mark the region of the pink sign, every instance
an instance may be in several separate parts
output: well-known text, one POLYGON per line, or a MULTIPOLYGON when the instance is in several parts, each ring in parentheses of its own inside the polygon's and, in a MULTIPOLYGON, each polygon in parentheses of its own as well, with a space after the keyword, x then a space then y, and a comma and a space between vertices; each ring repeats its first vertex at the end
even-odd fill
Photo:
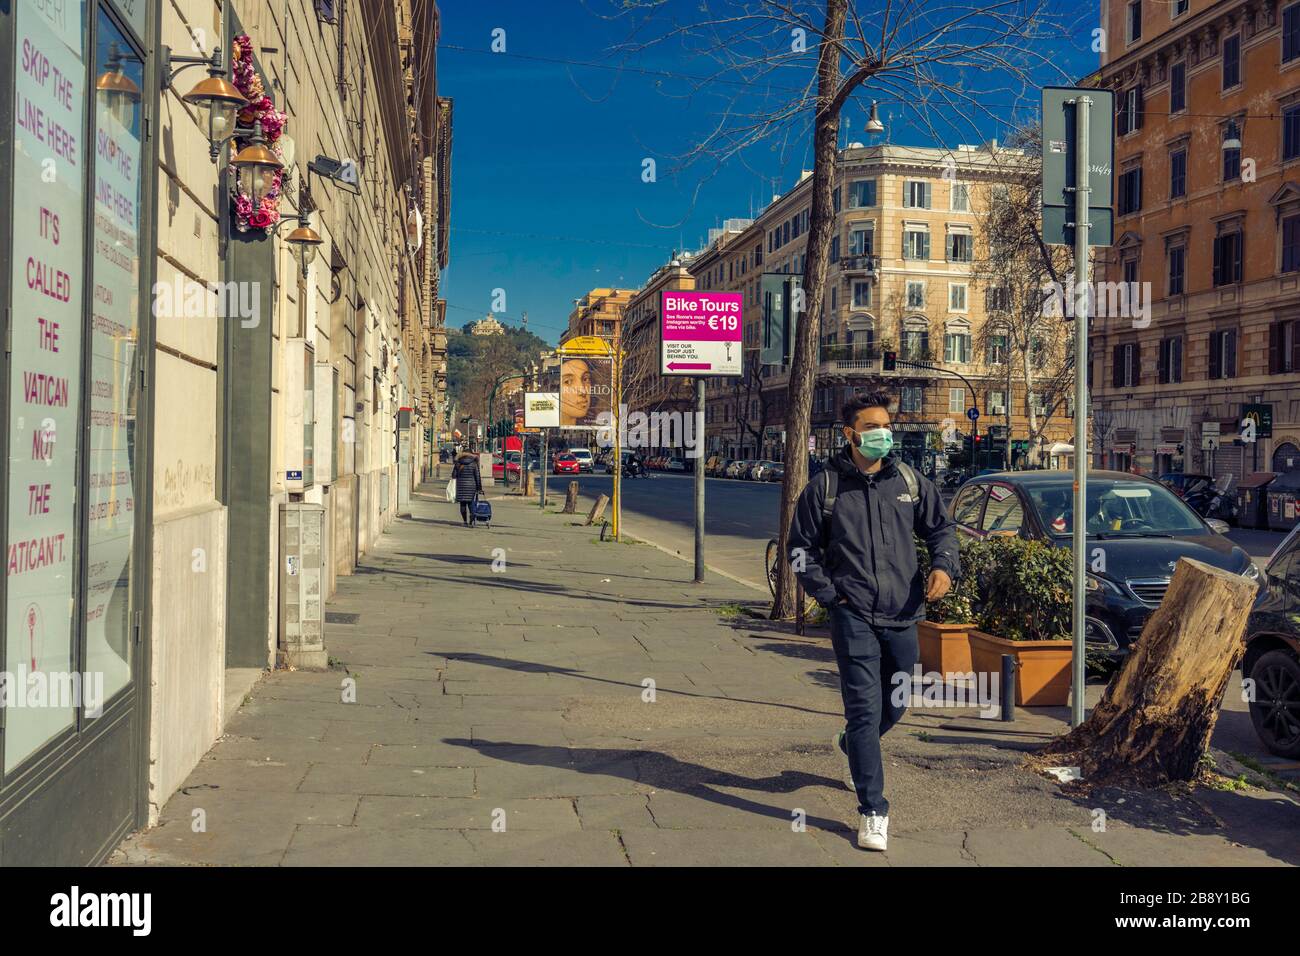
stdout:
POLYGON ((697 290, 667 290, 662 293, 661 312, 661 373, 671 375, 720 376, 741 374, 744 326, 743 293, 701 291, 697 290))

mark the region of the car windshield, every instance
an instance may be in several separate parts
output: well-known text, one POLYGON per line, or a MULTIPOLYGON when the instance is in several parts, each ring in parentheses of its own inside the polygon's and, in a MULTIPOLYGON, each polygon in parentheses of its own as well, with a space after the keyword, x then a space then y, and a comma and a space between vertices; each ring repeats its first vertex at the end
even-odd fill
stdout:
MULTIPOLYGON (((1087 486, 1087 532, 1089 536, 1112 537, 1208 534, 1209 530, 1186 504, 1163 485, 1138 480, 1090 479, 1087 486)), ((1073 530, 1073 487, 1070 481, 1028 485, 1024 489, 1048 532, 1055 537, 1069 536, 1073 530)))

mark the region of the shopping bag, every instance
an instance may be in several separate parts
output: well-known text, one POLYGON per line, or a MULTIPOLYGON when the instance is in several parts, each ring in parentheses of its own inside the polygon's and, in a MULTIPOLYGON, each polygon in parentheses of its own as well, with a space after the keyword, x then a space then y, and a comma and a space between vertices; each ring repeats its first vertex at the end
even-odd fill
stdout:
POLYGON ((456 501, 456 481, 454 478, 448 481, 445 494, 447 502, 451 503, 456 501))

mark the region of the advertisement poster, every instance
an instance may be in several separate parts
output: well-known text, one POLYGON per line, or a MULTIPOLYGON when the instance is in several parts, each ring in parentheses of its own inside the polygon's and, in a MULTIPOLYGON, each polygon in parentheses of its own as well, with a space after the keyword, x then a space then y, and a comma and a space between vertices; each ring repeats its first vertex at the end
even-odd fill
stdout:
POLYGON ((743 359, 743 294, 676 290, 665 290, 662 294, 661 325, 661 375, 720 376, 741 375, 743 359))
MULTIPOLYGON (((83 136, 85 97, 79 4, 63 4, 57 9, 25 0, 17 5, 15 28, 14 141, 12 338, 9 435, 7 575, 8 603, 5 631, 5 668, 21 691, 32 674, 65 675, 71 673, 75 577, 75 534, 83 296, 83 181, 87 151, 83 136)), ((12 707, 6 714, 5 769, 10 769, 74 721, 72 706, 12 707)))
POLYGON ((608 357, 597 355, 566 355, 561 359, 560 382, 560 426, 571 428, 591 428, 607 427, 613 416, 612 360, 608 357))
POLYGON ((548 392, 542 393, 525 393, 524 424, 526 428, 533 429, 549 427, 558 427, 560 423, 560 393, 548 392))
POLYGON ((90 426, 88 510, 89 518, 87 573, 87 671, 103 675, 103 690, 107 698, 126 685, 130 678, 129 571, 135 512, 133 469, 137 393, 136 352, 139 310, 139 219, 141 142, 137 132, 125 127, 117 115, 97 107, 95 146, 95 195, 93 241, 90 426))

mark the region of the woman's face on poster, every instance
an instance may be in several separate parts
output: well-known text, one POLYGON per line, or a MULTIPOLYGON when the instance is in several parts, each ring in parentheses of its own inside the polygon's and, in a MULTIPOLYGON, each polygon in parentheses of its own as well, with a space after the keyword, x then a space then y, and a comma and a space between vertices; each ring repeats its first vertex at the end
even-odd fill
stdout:
POLYGON ((573 424, 582 420, 588 415, 591 405, 592 377, 590 368, 585 361, 578 359, 571 359, 563 361, 561 373, 561 398, 562 424, 573 424))

